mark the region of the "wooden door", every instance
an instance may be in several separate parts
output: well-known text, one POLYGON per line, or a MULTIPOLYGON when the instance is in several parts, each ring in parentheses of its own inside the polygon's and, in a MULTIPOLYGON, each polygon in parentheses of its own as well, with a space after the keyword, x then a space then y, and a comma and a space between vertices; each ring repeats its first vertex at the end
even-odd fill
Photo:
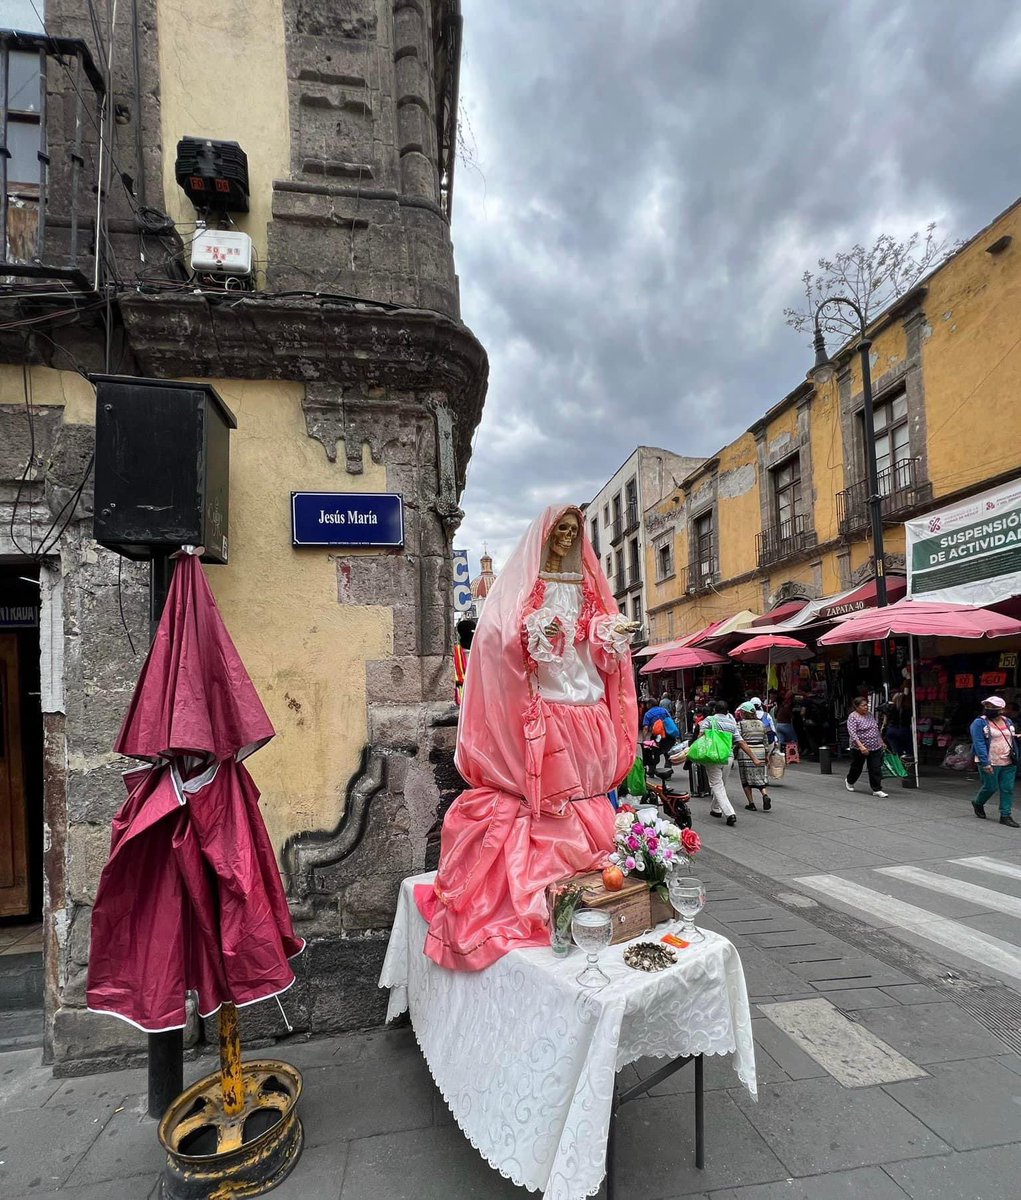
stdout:
POLYGON ((0 917, 24 915, 30 912, 27 834, 27 798, 25 792, 22 754, 18 646, 16 636, 0 634, 0 917))

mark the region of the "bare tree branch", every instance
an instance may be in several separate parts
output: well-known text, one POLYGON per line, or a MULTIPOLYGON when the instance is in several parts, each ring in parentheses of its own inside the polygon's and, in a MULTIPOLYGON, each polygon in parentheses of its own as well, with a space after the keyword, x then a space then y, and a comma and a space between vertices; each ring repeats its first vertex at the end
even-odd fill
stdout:
MULTIPOLYGON (((802 277, 806 303, 804 308, 784 308, 785 322, 800 333, 812 333, 816 308, 826 298, 842 295, 854 300, 862 311, 868 323, 953 253, 963 243, 937 237, 934 221, 922 233, 917 231, 903 241, 897 241, 891 234, 880 234, 869 248, 856 243, 849 250, 837 252, 833 259, 819 258, 814 271, 806 270, 802 277)), ((845 340, 859 331, 853 314, 837 306, 829 306, 822 314, 820 322, 823 329, 845 340)))

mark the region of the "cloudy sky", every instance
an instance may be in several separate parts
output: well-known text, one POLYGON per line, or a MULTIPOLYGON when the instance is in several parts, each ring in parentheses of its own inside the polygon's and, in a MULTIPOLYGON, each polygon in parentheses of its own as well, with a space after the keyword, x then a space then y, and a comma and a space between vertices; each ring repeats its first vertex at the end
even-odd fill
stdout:
POLYGON ((462 503, 467 515, 456 543, 476 557, 486 541, 498 567, 530 519, 549 502, 588 500, 638 443, 660 445, 685 454, 707 455, 735 437, 799 382, 811 360, 810 346, 784 322, 783 308, 800 300, 800 275, 820 257, 885 232, 905 236, 935 220, 950 239, 969 237, 1021 194, 1021 7, 1010 0, 844 0, 463 0, 462 131, 468 148, 455 176, 454 239, 464 318, 490 353, 490 386, 462 503))

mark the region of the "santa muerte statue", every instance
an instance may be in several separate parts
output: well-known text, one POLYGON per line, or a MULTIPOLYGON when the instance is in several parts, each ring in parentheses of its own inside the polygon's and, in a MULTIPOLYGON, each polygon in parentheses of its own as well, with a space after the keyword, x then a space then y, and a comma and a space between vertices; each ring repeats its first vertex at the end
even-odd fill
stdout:
POLYGON ((629 646, 634 627, 619 611, 577 507, 550 507, 532 524, 491 589, 474 635, 459 722, 455 764, 470 787, 458 796, 444 818, 439 869, 433 886, 416 889, 416 899, 429 924, 425 953, 440 965, 457 970, 482 970, 511 949, 549 944, 545 887, 555 880, 602 866, 614 842, 614 813, 607 796, 633 765, 637 735, 637 709, 629 646))

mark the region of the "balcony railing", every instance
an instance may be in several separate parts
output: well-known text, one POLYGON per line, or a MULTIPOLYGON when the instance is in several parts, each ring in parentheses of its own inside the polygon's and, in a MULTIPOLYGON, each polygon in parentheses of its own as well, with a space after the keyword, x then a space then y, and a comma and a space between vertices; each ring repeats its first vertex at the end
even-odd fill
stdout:
POLYGON ((625 533, 629 533, 638 528, 639 524, 639 511, 637 502, 627 503, 625 518, 625 533))
POLYGON ((631 566, 628 570, 627 575, 627 586, 629 590, 640 588, 642 584, 642 577, 640 568, 631 566))
POLYGON ((0 280, 8 283, 15 278, 63 279, 83 288, 90 287, 86 271, 94 251, 89 201, 97 187, 96 149, 90 126, 99 126, 98 110, 105 94, 105 83, 85 43, 78 39, 0 30, 0 128, 4 140, 0 148, 0 280), (13 62, 23 63, 29 55, 39 64, 31 83, 22 88, 16 111, 10 103, 13 62), (22 142, 34 140, 35 153, 16 165, 10 140, 16 128, 22 142), (53 127, 47 108, 47 71, 53 74, 50 90, 65 103, 53 106, 53 127), (70 139, 50 134, 61 129, 66 118, 70 127, 70 139))
POLYGON ((761 531, 756 538, 757 557, 760 568, 783 560, 801 552, 811 545, 814 537, 814 532, 805 516, 799 513, 788 520, 761 531))
POLYGON ((711 556, 703 556, 689 564, 687 571, 687 593, 692 593, 707 589, 716 583, 719 577, 718 560, 715 554, 711 556))
POLYGON ((626 575, 622 572, 614 575, 612 580, 613 584, 614 596, 619 597, 626 593, 627 589, 626 575))
MULTIPOLYGON (((882 514, 884 521, 894 518, 928 499, 929 487, 920 479, 919 458, 911 458, 902 460, 880 472, 877 478, 879 494, 882 498, 882 514)), ((839 533, 845 536, 868 527, 870 520, 868 480, 862 480, 836 494, 839 533)))
POLYGON ((620 541, 624 534, 624 529, 623 522, 619 516, 613 519, 611 526, 611 546, 620 541))

